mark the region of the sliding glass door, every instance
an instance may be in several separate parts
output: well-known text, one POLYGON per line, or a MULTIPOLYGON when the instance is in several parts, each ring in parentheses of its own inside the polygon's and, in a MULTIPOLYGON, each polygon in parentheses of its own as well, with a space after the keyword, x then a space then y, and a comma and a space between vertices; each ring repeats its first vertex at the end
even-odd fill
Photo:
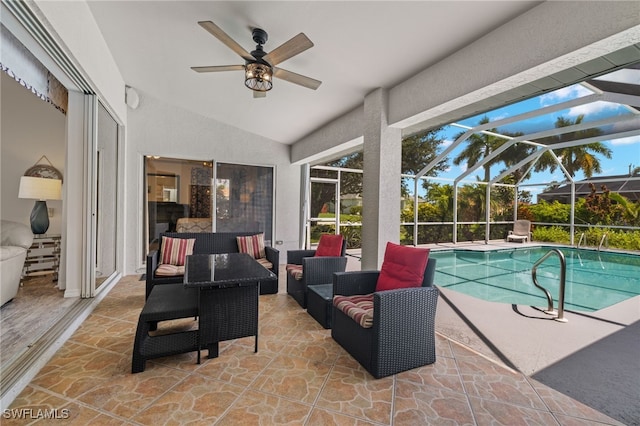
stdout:
POLYGON ((96 178, 95 196, 96 201, 95 214, 95 238, 96 242, 95 259, 95 289, 99 288, 108 278, 116 272, 118 199, 117 195, 118 183, 118 155, 119 125, 102 104, 98 103, 96 168, 95 172, 96 178))
POLYGON ((217 163, 207 160, 188 160, 147 155, 144 160, 145 192, 145 230, 143 235, 145 251, 142 256, 158 248, 160 235, 166 232, 204 232, 239 231, 264 232, 266 245, 270 245, 273 237, 274 183, 274 171, 273 167, 217 163))
POLYGON ((146 211, 145 218, 146 222, 144 240, 144 245, 147 249, 144 256, 149 252, 158 248, 160 234, 167 232, 212 232, 212 188, 213 166, 211 161, 188 160, 155 156, 146 156, 144 164, 145 172, 145 204, 146 211))
POLYGON ((273 237, 273 210, 274 172, 273 167, 269 167, 223 163, 216 163, 216 231, 246 231, 265 232, 265 244, 270 245, 273 237))

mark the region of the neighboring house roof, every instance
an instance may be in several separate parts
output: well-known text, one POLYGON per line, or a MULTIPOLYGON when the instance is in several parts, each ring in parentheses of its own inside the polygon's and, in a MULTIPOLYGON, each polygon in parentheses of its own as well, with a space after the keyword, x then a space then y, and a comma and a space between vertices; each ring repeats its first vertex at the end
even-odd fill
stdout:
MULTIPOLYGON (((590 184, 594 184, 598 192, 602 192, 602 185, 605 185, 609 191, 618 193, 631 201, 635 202, 640 201, 640 174, 634 175, 623 175, 594 177, 587 179, 575 182, 575 192, 576 198, 583 198, 591 193, 591 189, 590 184)), ((566 203, 570 202, 571 188, 571 184, 566 184, 544 192, 538 195, 538 200, 552 201, 556 200, 566 203)))

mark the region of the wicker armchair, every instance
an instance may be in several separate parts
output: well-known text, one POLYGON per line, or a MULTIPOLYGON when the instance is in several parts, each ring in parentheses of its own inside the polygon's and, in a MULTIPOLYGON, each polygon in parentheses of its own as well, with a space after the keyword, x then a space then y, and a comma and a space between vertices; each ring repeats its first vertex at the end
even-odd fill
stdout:
POLYGON ((291 273, 287 271, 287 293, 293 297, 302 308, 306 309, 307 305, 307 292, 308 286, 322 284, 329 284, 333 282, 333 272, 344 272, 346 268, 346 240, 342 240, 341 256, 315 256, 316 250, 291 250, 287 251, 287 265, 288 269, 292 265, 302 265, 302 278, 298 279, 291 273))
POLYGON ((332 309, 332 338, 338 343, 369 372, 376 378, 380 378, 435 362, 435 315, 439 290, 432 286, 436 263, 436 259, 429 259, 425 271, 422 287, 375 292, 379 271, 360 271, 337 273, 333 275, 334 295, 354 296, 374 293, 373 301, 374 309, 372 328, 364 328, 334 305, 332 309))

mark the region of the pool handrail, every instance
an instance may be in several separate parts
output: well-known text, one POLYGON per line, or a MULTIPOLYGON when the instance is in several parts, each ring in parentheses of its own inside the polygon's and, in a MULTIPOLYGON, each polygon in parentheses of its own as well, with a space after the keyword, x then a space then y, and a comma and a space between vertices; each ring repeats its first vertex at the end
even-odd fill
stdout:
POLYGON ((607 242, 606 246, 608 249, 608 233, 605 232, 602 237, 600 243, 598 247, 598 251, 600 251, 605 241, 607 242))
POLYGON ((556 313, 553 306, 553 299, 548 290, 541 286, 539 284, 537 280, 537 267, 552 255, 555 254, 559 257, 561 270, 560 273, 560 281, 557 316, 554 319, 560 322, 568 322, 568 320, 564 318, 564 303, 565 289, 566 267, 566 262, 564 254, 558 249, 554 248, 541 257, 534 265, 532 269, 532 277, 534 285, 543 291, 547 297, 548 305, 547 311, 544 312, 552 315, 556 313))
POLYGON ((582 232, 578 242, 576 246, 576 248, 580 248, 580 246, 583 240, 584 237, 585 241, 586 244, 586 237, 584 232, 582 232))

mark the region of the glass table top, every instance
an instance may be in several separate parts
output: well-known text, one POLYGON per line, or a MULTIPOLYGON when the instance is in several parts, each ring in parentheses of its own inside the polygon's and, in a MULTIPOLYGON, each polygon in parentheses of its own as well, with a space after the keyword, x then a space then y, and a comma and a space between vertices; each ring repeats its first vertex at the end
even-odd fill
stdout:
POLYGON ((241 253, 228 253, 224 254, 214 254, 192 255, 186 257, 184 281, 186 287, 217 286, 235 285, 245 283, 252 283, 263 280, 276 278, 275 274, 258 263, 257 261, 247 254, 241 253))

